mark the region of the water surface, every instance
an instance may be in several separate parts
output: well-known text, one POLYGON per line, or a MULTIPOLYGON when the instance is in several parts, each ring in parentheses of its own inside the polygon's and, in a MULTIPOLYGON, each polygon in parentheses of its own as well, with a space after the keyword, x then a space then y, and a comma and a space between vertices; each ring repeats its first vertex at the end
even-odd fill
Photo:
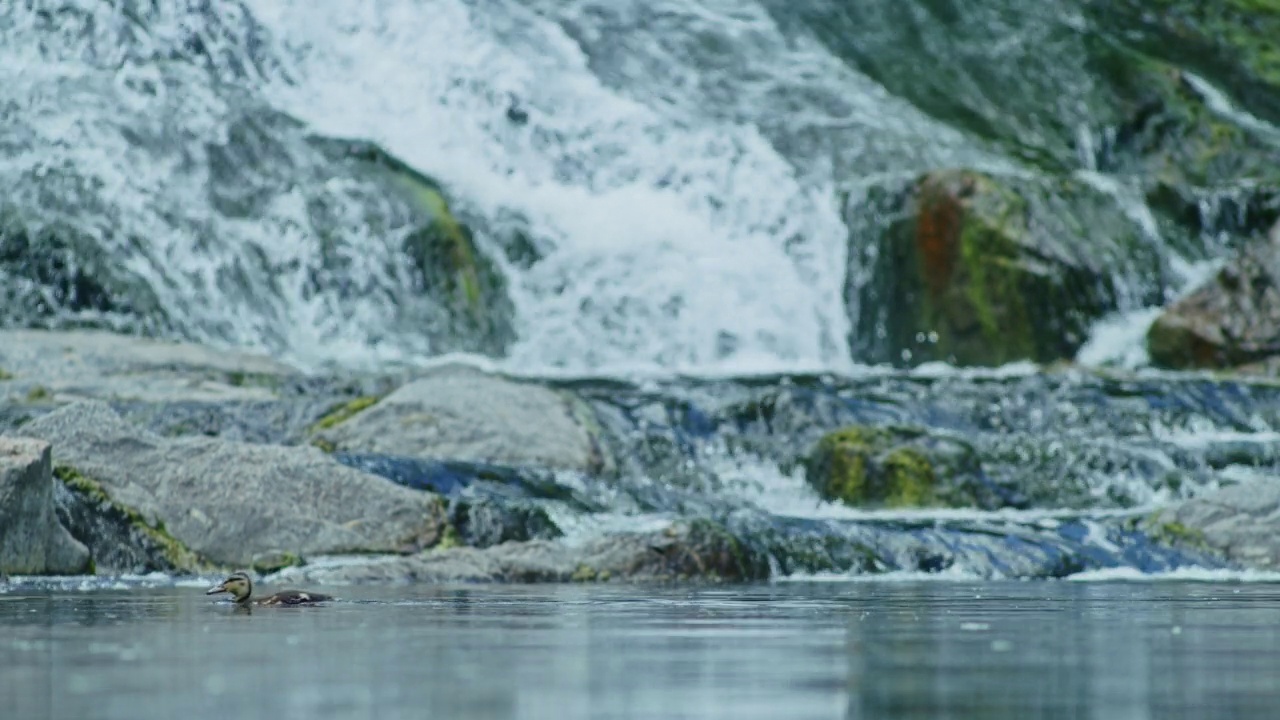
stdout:
POLYGON ((1218 718, 1271 718, 1280 692, 1280 632, 1275 628, 1280 587, 1230 582, 994 582, 799 582, 746 587, 512 586, 333 588, 341 600, 324 607, 238 611, 204 596, 196 586, 82 591, 18 588, 0 595, 0 692, 13 718, 699 718, 1218 718))

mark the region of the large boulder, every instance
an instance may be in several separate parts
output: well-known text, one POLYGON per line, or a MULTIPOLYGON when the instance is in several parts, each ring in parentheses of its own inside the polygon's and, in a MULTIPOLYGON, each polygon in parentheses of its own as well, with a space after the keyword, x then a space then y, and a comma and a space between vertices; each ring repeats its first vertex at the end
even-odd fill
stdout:
POLYGON ((27 574, 76 574, 90 570, 90 557, 88 549, 80 543, 59 523, 55 510, 53 481, 51 475, 51 448, 49 443, 38 439, 0 437, 0 573, 27 574))
POLYGON ((316 443, 333 450, 375 454, 448 459, 593 472, 606 470, 610 462, 598 440, 589 408, 576 397, 541 384, 513 380, 461 365, 450 365, 433 370, 424 377, 403 386, 381 400, 370 398, 345 404, 316 424, 316 443))
POLYGON ((55 443, 59 465, 90 481, 107 499, 133 512, 213 564, 244 566, 265 555, 285 553, 301 556, 323 553, 407 552, 437 543, 443 523, 443 505, 435 494, 411 490, 342 465, 315 448, 254 445, 200 437, 167 439, 128 423, 102 402, 92 401, 67 405, 24 426, 25 433, 55 443))
POLYGON ((890 191, 881 201, 892 218, 867 259, 854 255, 853 263, 870 262, 872 281, 856 281, 852 272, 847 293, 857 321, 850 341, 856 356, 870 361, 912 365, 934 359, 964 365, 997 365, 1016 360, 1050 361, 1072 357, 1086 338, 1090 322, 1118 306, 1119 285, 1135 287, 1154 298, 1162 291, 1163 268, 1157 255, 1111 197, 1088 184, 1071 179, 999 177, 970 170, 941 170, 924 174, 903 191, 890 191))
POLYGON ((1206 284, 1167 308, 1149 329, 1147 337, 1149 355, 1154 364, 1174 368, 1227 368, 1254 364, 1280 354, 1280 224, 1276 224, 1267 241, 1250 244, 1238 253, 1206 284))

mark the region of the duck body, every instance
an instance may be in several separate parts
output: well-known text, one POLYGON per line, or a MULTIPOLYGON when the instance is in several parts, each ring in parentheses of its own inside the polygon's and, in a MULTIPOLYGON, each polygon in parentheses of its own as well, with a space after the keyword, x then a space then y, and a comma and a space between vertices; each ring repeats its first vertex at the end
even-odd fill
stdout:
POLYGON ((305 605, 332 600, 332 597, 323 594, 294 590, 285 590, 252 602, 256 605, 264 606, 287 605, 305 605))
POLYGON ((234 603, 241 606, 296 606, 311 605, 334 599, 330 596, 312 592, 296 590, 285 590, 262 598, 252 599, 252 582, 246 572, 236 572, 229 576, 221 583, 206 591, 206 595, 225 593, 230 594, 234 603))

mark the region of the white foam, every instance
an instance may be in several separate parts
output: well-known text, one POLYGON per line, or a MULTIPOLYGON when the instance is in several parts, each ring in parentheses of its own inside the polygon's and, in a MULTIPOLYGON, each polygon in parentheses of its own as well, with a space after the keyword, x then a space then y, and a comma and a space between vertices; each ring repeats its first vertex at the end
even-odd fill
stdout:
POLYGON ((1280 582, 1280 572, 1252 570, 1216 569, 1189 566, 1166 571, 1146 572, 1130 567, 1122 567, 1085 571, 1068 576, 1064 580, 1075 582, 1197 582, 1217 583, 1222 582, 1267 583, 1280 582))
MULTIPOLYGON (((749 123, 737 123, 651 98, 641 102, 602 82, 550 8, 540 15, 512 2, 477 13, 468 3, 447 0, 426 6, 412 0, 359 4, 290 0, 253 3, 255 14, 297 54, 290 73, 297 85, 276 84, 272 97, 322 132, 375 139, 407 162, 444 181, 460 203, 488 216, 512 210, 529 219, 547 255, 531 268, 506 267, 518 315, 519 339, 505 364, 511 368, 626 373, 657 366, 669 371, 842 367, 847 324, 840 301, 845 237, 829 178, 804 177, 749 123), (531 115, 525 127, 512 126, 504 116, 512 92, 531 115)), ((332 348, 298 339, 298 353, 331 352, 332 348)))

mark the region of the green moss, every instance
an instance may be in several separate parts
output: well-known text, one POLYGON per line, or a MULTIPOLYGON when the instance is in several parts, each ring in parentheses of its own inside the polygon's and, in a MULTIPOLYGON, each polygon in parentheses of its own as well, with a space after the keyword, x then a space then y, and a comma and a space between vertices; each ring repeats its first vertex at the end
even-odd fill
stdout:
POLYGON ((572 574, 570 578, 572 582, 592 582, 598 580, 598 574, 595 569, 585 564, 580 564, 572 574))
POLYGON ((413 241, 417 246, 408 249, 422 265, 433 259, 441 260, 469 308, 475 313, 483 310, 481 285, 474 244, 469 231, 454 215, 440 189, 415 175, 407 173, 397 173, 394 179, 406 192, 418 209, 431 218, 431 224, 426 234, 413 241))
POLYGON ((1169 545, 1179 545, 1202 550, 1212 550, 1204 533, 1200 530, 1176 521, 1165 521, 1161 519, 1161 513, 1157 512, 1148 517, 1144 524, 1148 534, 1154 541, 1169 545))
POLYGON ((53 394, 49 389, 41 385, 38 385, 31 388, 28 392, 25 398, 27 402, 32 403, 40 402, 48 400, 52 398, 53 394))
POLYGON ((310 444, 328 454, 331 454, 337 450, 336 444, 324 438, 315 438, 311 440, 310 444))
POLYGON ((291 552, 261 554, 252 558, 252 569, 260 573, 272 573, 290 567, 297 567, 305 564, 301 557, 291 552))
POLYGON ((54 467, 53 474, 67 487, 92 503, 109 507, 121 515, 132 528, 143 536, 155 547, 159 549, 167 562, 176 569, 194 569, 208 566, 199 556, 167 532, 163 521, 149 522, 135 509, 114 501, 100 483, 70 466, 59 464, 54 467))
POLYGON ((891 451, 884 459, 883 465, 888 476, 889 493, 886 497, 885 504, 890 507, 915 507, 933 505, 937 500, 935 491, 937 482, 933 466, 929 459, 916 449, 905 447, 891 451))
POLYGON ((5 381, 13 379, 15 376, 11 373, 7 371, 3 368, 0 368, 0 381, 5 381))
POLYGON ((828 434, 817 443, 806 464, 806 471, 810 481, 825 499, 841 501, 852 506, 919 507, 939 504, 937 471, 932 460, 920 449, 911 445, 924 434, 916 429, 852 426, 828 434))
POLYGON ((254 387, 274 389, 280 385, 280 376, 269 373, 255 373, 240 371, 232 371, 225 374, 225 382, 232 387, 254 387))
MULTIPOLYGON (((309 427, 309 432, 313 433, 332 428, 346 421, 357 414, 371 407, 381 400, 381 396, 362 396, 338 405, 333 408, 309 427)), ((331 453, 332 449, 326 451, 331 453)))
POLYGON ((1010 190, 984 178, 980 184, 983 206, 965 214, 960 237, 960 257, 970 281, 963 287, 979 323, 983 340, 1000 348, 1000 354, 1009 358, 1034 357, 1035 351, 1030 326, 1016 281, 1023 271, 1016 267, 1019 249, 1014 237, 1025 232, 1026 202, 1010 190))
POLYGON ((434 548, 445 550, 465 545, 456 527, 451 523, 446 523, 439 540, 434 548))

